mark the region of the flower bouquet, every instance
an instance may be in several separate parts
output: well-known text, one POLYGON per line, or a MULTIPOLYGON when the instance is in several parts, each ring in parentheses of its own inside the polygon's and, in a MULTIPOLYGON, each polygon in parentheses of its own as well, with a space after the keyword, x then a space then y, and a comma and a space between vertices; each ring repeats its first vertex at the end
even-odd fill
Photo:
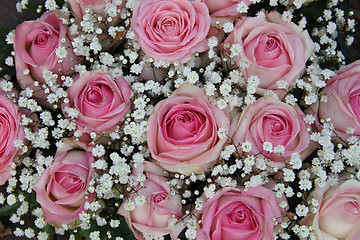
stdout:
POLYGON ((22 0, 15 5, 18 11, 30 10, 39 14, 37 19, 24 22, 3 36, 0 83, 0 220, 11 227, 12 234, 19 238, 51 239, 54 235, 61 239, 116 240, 141 239, 252 240, 291 239, 354 240, 360 237, 360 70, 360 61, 350 57, 349 47, 354 42, 355 26, 359 11, 340 0, 64 0, 45 0, 40 5, 22 0))

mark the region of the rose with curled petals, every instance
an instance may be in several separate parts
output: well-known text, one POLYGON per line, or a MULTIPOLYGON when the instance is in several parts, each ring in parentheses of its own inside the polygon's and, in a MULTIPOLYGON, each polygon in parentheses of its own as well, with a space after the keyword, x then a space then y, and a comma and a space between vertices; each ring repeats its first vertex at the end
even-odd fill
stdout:
POLYGON ((175 91, 173 96, 157 103, 148 121, 148 128, 147 141, 152 160, 167 170, 188 175, 192 173, 200 173, 215 164, 226 141, 226 137, 220 139, 218 136, 218 130, 223 129, 227 134, 230 121, 226 110, 221 110, 210 102, 204 92, 199 88, 190 84, 183 84, 175 91))
POLYGON ((118 214, 124 216, 128 224, 133 231, 137 239, 144 239, 143 235, 163 236, 169 234, 171 235, 172 239, 176 239, 184 227, 179 224, 172 226, 169 225, 169 221, 172 217, 178 220, 183 216, 182 211, 181 195, 177 194, 170 194, 173 190, 168 183, 168 176, 161 167, 151 162, 146 161, 135 168, 134 168, 131 176, 137 178, 140 174, 144 174, 147 177, 142 186, 135 186, 136 192, 130 193, 118 210, 118 214), (126 202, 130 200, 134 201, 137 196, 143 196, 145 199, 145 204, 141 205, 137 205, 132 211, 125 209, 126 202))
POLYGON ((272 191, 263 186, 251 187, 246 191, 240 188, 226 187, 218 190, 212 198, 205 200, 201 210, 195 213, 197 218, 201 220, 200 228, 197 234, 196 240, 269 240, 273 239, 273 234, 275 226, 273 219, 275 217, 280 224, 282 220, 282 212, 279 206, 276 198, 272 191))
POLYGON ((273 90, 282 98, 286 91, 290 86, 303 72, 306 66, 307 60, 311 55, 315 46, 307 31, 302 29, 292 22, 286 22, 282 20, 280 13, 273 11, 266 14, 266 18, 258 17, 244 17, 237 22, 234 29, 225 41, 225 45, 238 44, 241 50, 239 54, 235 56, 235 62, 246 79, 252 76, 257 76, 260 81, 257 90, 258 94, 263 95, 266 90, 273 90), (287 84, 285 89, 279 88, 278 81, 281 80, 287 84), (241 67, 243 61, 247 63, 248 67, 241 67))
POLYGON ((34 185, 33 188, 36 193, 36 201, 40 204, 44 214, 45 221, 48 222, 60 224, 68 224, 74 220, 78 219, 80 213, 85 211, 85 201, 92 202, 94 198, 93 196, 87 196, 86 192, 95 169, 90 165, 94 162, 94 157, 91 152, 91 150, 85 143, 71 139, 66 139, 63 146, 57 150, 54 161, 42 174, 38 180, 34 185))
POLYGON ((312 105, 309 112, 316 114, 318 120, 330 118, 333 125, 335 133, 344 140, 351 136, 347 132, 348 128, 353 130, 352 135, 359 137, 360 135, 360 85, 359 81, 360 77, 360 60, 359 60, 343 67, 338 71, 337 75, 330 79, 327 84, 323 89, 321 93, 327 96, 327 102, 321 101, 312 105))
POLYGON ((1 135, 0 142, 0 185, 5 184, 7 180, 11 177, 12 163, 14 162, 14 158, 18 153, 20 149, 14 146, 14 141, 18 140, 25 141, 25 134, 23 126, 20 125, 21 119, 21 114, 18 110, 18 107, 12 102, 4 96, 0 94, 0 131, 1 135))
POLYGON ((210 27, 210 18, 207 6, 202 2, 183 0, 143 0, 137 2, 133 12, 132 21, 132 28, 136 34, 136 38, 143 52, 149 57, 159 60, 166 60, 172 62, 177 61, 181 63, 188 61, 194 52, 203 52, 207 50, 208 46, 206 37, 210 27))
POLYGON ((69 103, 63 105, 62 107, 65 112, 67 107, 75 108, 79 111, 79 115, 75 120, 81 131, 88 132, 86 133, 93 132, 111 131, 115 129, 117 125, 121 124, 126 113, 130 110, 131 104, 130 98, 131 94, 131 90, 124 78, 120 77, 114 80, 111 79, 109 75, 103 72, 95 70, 96 71, 89 71, 77 79, 67 91, 69 100, 69 103))
POLYGON ((38 82, 41 84, 45 84, 46 82, 43 76, 43 71, 51 71, 56 74, 68 76, 74 73, 74 66, 80 63, 80 58, 76 56, 72 49, 70 40, 67 36, 67 25, 64 25, 61 19, 62 18, 66 19, 66 16, 60 11, 51 11, 43 14, 38 20, 32 21, 25 21, 16 28, 14 38, 15 63, 17 79, 21 87, 24 88, 29 87, 34 90, 34 96, 41 105, 46 106, 50 106, 47 100, 47 95, 40 86, 35 86, 33 82, 38 82), (67 52, 66 57, 61 59, 57 56, 56 51, 59 48, 64 48, 67 52), (59 60, 63 61, 60 64, 59 60))
POLYGON ((360 235, 360 182, 354 179, 346 180, 342 179, 336 186, 331 187, 329 182, 323 187, 316 187, 314 194, 315 198, 319 203, 319 206, 316 213, 308 216, 302 221, 302 224, 312 226, 319 240, 335 240, 339 239, 348 240, 357 240, 360 235))
MULTIPOLYGON (((299 107, 289 105, 271 97, 262 97, 252 104, 247 106, 244 110, 233 119, 231 125, 231 131, 233 138, 234 145, 240 145, 246 141, 250 143, 252 147, 250 153, 254 155, 261 152, 272 161, 269 163, 272 167, 283 168, 290 160, 293 153, 299 154, 302 161, 315 150, 316 146, 310 139, 310 135, 307 130, 310 126, 304 122, 305 115, 299 107), (270 153, 264 152, 264 142, 270 142, 274 148, 279 145, 285 147, 284 152, 280 154, 274 152, 270 153)), ((238 147, 239 154, 243 153, 241 147, 238 147)))

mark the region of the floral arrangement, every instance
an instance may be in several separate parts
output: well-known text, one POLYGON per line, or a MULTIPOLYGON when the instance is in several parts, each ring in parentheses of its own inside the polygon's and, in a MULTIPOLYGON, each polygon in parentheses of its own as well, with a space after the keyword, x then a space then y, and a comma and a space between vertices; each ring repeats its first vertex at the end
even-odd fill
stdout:
POLYGON ((354 61, 349 56, 348 48, 354 41, 357 12, 338 0, 61 0, 47 0, 39 5, 22 0, 16 4, 18 12, 34 9, 39 15, 38 19, 24 22, 6 34, 1 55, 0 104, 0 216, 12 224, 14 236, 45 240, 56 234, 68 239, 113 240, 144 239, 248 240, 293 239, 358 239, 360 234, 360 68, 360 60, 354 61))

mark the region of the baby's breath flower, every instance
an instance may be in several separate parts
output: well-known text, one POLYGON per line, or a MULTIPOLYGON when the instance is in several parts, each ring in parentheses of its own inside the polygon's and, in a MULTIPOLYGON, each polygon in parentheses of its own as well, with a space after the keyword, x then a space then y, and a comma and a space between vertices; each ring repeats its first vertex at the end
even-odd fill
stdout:
POLYGON ((105 150, 104 146, 100 145, 96 145, 92 150, 92 152, 93 156, 97 157, 101 157, 105 154, 105 150))

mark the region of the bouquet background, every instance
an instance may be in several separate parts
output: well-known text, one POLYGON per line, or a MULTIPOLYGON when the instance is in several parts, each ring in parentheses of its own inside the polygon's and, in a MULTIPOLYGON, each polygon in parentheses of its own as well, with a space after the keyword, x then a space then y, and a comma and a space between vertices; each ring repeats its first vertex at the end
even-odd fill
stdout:
MULTIPOLYGON (((157 157, 154 157, 159 149, 155 149, 156 147, 153 147, 153 143, 152 142, 160 143, 165 145, 168 143, 161 138, 159 140, 158 135, 159 134, 155 129, 155 128, 150 129, 149 128, 148 131, 150 136, 147 143, 149 147, 149 150, 154 159, 152 159, 155 163, 159 164, 157 165, 150 163, 144 164, 144 166, 134 168, 137 170, 130 169, 136 172, 137 171, 140 173, 142 170, 145 174, 147 179, 149 179, 150 180, 146 183, 146 188, 143 189, 155 189, 159 187, 158 184, 161 183, 160 185, 165 189, 168 187, 167 182, 170 178, 171 179, 175 180, 170 184, 173 184, 175 187, 177 183, 178 184, 176 179, 181 179, 179 174, 175 175, 173 175, 177 172, 186 176, 188 176, 193 172, 199 174, 206 170, 206 169, 211 168, 215 164, 214 159, 210 161, 210 160, 197 165, 196 164, 192 164, 192 168, 191 169, 189 165, 185 165, 185 166, 181 164, 173 166, 167 162, 163 162, 161 158, 155 159, 157 157), (162 170, 158 165, 170 171, 170 175, 162 170), (153 150, 152 147, 154 148, 153 150), (176 172, 174 173, 171 172, 176 172)), ((295 210, 296 205, 299 204, 305 207, 305 205, 310 207, 310 209, 312 209, 311 207, 316 208, 317 206, 315 202, 309 203, 305 203, 306 198, 302 200, 299 198, 300 200, 289 200, 290 210, 286 207, 281 207, 284 209, 289 210, 288 213, 284 214, 281 209, 281 211, 277 212, 277 210, 280 207, 276 205, 282 203, 278 200, 274 200, 275 198, 269 190, 270 188, 274 191, 282 192, 285 193, 285 190, 279 190, 281 189, 275 190, 277 188, 273 186, 271 186, 273 178, 277 179, 277 177, 272 177, 274 176, 270 175, 270 182, 268 182, 264 185, 264 183, 260 183, 259 185, 263 185, 266 187, 261 186, 256 189, 258 190, 254 192, 250 190, 251 191, 246 191, 247 193, 246 194, 258 200, 254 200, 257 201, 260 199, 260 201, 264 201, 263 205, 268 205, 269 208, 273 207, 273 211, 264 210, 266 214, 265 215, 269 217, 270 215, 270 218, 262 220, 264 221, 264 222, 260 224, 272 225, 268 222, 272 222, 273 220, 271 216, 277 216, 282 215, 284 219, 282 220, 286 223, 286 218, 291 218, 295 217, 291 214, 297 214, 298 216, 302 216, 300 212, 301 212, 301 209, 297 209, 295 210)), ((255 203, 251 201, 249 202, 245 202, 248 201, 243 199, 244 195, 239 198, 238 194, 245 194, 239 190, 234 190, 232 186, 233 186, 233 182, 232 184, 230 178, 230 184, 228 181, 226 184, 226 180, 222 182, 219 182, 220 180, 217 182, 213 179, 213 182, 216 182, 219 186, 223 185, 223 187, 218 187, 217 191, 214 192, 214 189, 210 189, 216 185, 210 185, 212 184, 207 185, 205 180, 201 179, 197 182, 199 185, 192 186, 191 189, 200 190, 205 190, 204 192, 206 196, 206 198, 201 198, 201 200, 206 200, 204 199, 208 198, 213 200, 209 200, 205 203, 202 203, 204 202, 199 203, 200 199, 196 199, 196 197, 195 196, 187 197, 185 198, 189 198, 189 202, 195 204, 195 205, 195 209, 197 207, 196 205, 198 204, 200 205, 205 204, 203 207, 205 206, 205 209, 210 208, 212 207, 214 203, 218 204, 218 202, 225 201, 233 201, 238 202, 238 201, 242 202, 242 201, 249 206, 253 206, 251 205, 255 203), (215 193, 215 194, 216 195, 212 196, 211 195, 215 193), (201 185, 201 184, 205 184, 206 185, 201 185)), ((162 105, 157 108, 156 106, 155 105, 154 113, 152 116, 152 118, 155 119, 154 115, 155 117, 157 113, 161 118, 163 113, 162 114, 161 109, 167 108, 168 105, 173 106, 170 104, 177 104, 190 101, 189 99, 195 98, 199 98, 205 101, 202 103, 194 102, 193 105, 200 108, 208 107, 212 109, 210 110, 206 110, 204 111, 208 111, 207 114, 214 115, 216 119, 217 127, 221 129, 221 124, 223 124, 223 126, 228 125, 230 124, 225 121, 226 117, 223 112, 216 109, 210 105, 213 103, 208 102, 206 95, 205 96, 201 89, 196 88, 192 88, 194 87, 188 85, 184 87, 184 84, 181 88, 177 88, 177 90, 173 93, 170 94, 173 95, 178 98, 174 101, 175 103, 168 101, 164 100, 162 101, 162 105)), ((273 99, 263 98, 260 102, 260 99, 255 105, 255 103, 249 106, 252 106, 247 108, 249 109, 246 109, 247 114, 244 116, 251 116, 251 114, 255 114, 262 111, 263 110, 269 108, 271 109, 276 108, 274 109, 279 108, 279 112, 283 110, 284 107, 285 111, 294 111, 293 109, 289 110, 287 105, 283 104, 283 107, 278 101, 273 99)), ((346 45, 344 41, 345 40, 341 40, 337 39, 339 45, 337 49, 339 49, 340 48, 342 52, 345 56, 345 60, 348 64, 349 63, 359 58, 358 47, 360 41, 358 39, 358 31, 354 33, 356 37, 354 41, 354 43, 350 48, 350 52, 349 49, 344 45, 346 45), (343 45, 340 44, 345 44, 343 45)), ((233 141, 237 141, 239 143, 243 142, 244 140, 243 138, 245 134, 245 133, 241 131, 245 131, 252 128, 248 125, 243 126, 245 125, 244 124, 243 116, 238 115, 237 117, 232 117, 232 121, 231 128, 234 129, 239 129, 235 135, 234 133, 234 136, 233 141), (239 119, 238 123, 233 119, 239 119)), ((79 233, 75 230, 76 231, 72 233, 78 236, 89 237, 89 233, 91 232, 95 232, 100 229, 101 233, 109 236, 112 234, 102 230, 109 228, 107 227, 109 226, 103 227, 102 228, 101 220, 97 219, 98 220, 91 220, 93 221, 91 226, 90 229, 86 229, 86 228, 82 230, 78 229, 79 233), (100 221, 100 225, 98 227, 98 225, 100 221), (96 223, 94 222, 97 221, 96 223)), ((134 235, 138 235, 138 239, 139 238, 139 232, 136 232, 138 231, 133 229, 142 229, 144 228, 139 227, 139 223, 135 222, 139 221, 139 219, 136 220, 130 216, 133 212, 134 215, 138 214, 142 215, 140 211, 149 211, 145 208, 140 208, 140 210, 132 210, 130 215, 128 210, 124 210, 120 208, 119 208, 118 213, 126 217, 127 219, 127 223, 131 225, 131 221, 135 221, 134 226, 131 228, 136 234, 134 235), (136 225, 135 224, 138 224, 135 228, 136 225)), ((304 161, 304 166, 298 171, 306 169, 310 168, 306 165, 306 163, 310 163, 312 159, 316 156, 314 152, 309 158, 306 157, 316 148, 309 148, 310 143, 299 143, 297 152, 302 153, 300 154, 305 156, 303 157, 308 159, 308 160, 304 161)), ((126 226, 124 219, 120 218, 119 218, 121 222, 120 227, 119 229, 115 229, 115 232, 113 229, 110 231, 114 231, 114 233, 118 233, 121 232, 121 234, 119 234, 125 238, 123 239, 130 239, 132 235, 131 230, 129 230, 126 226)), ((104 201, 105 206, 100 207, 101 210, 102 208, 102 216, 105 216, 108 210, 109 214, 113 214, 114 210, 112 205, 116 202, 116 204, 119 204, 119 199, 117 196, 114 201, 111 197, 109 201, 104 201)), ((350 182, 337 179, 333 180, 336 182, 335 187, 340 188, 344 186, 345 190, 344 191, 349 188, 348 186, 355 188, 358 188, 357 183, 358 182, 350 182)), ((186 210, 185 209, 181 209, 182 207, 181 205, 177 205, 177 207, 175 203, 175 205, 168 206, 166 207, 175 208, 170 210, 172 217, 177 216, 175 217, 181 216, 187 214, 184 214, 186 210)), ((73 149, 76 144, 76 149, 82 149, 85 151, 87 151, 88 146, 79 144, 75 142, 66 142, 66 144, 69 144, 73 149)), ((61 154, 65 152, 65 156, 69 155, 74 153, 72 151, 68 151, 68 149, 58 148, 59 149, 63 149, 58 154, 57 150, 55 155, 55 152, 51 151, 48 153, 50 154, 57 156, 59 154, 61 154)), ((295 173, 300 174, 296 177, 296 181, 303 180, 309 180, 310 178, 306 176, 307 172, 303 172, 303 176, 300 171, 295 173)), ((90 161, 91 163, 95 162, 96 154, 93 153, 94 156, 83 156, 79 153, 82 156, 76 157, 75 158, 83 159, 81 158, 83 157, 87 160, 84 162, 86 162, 90 161)), ((264 235, 263 234, 264 239, 269 239, 271 238, 272 230, 273 226, 269 226, 262 228, 267 230, 265 231, 269 231, 269 233, 267 236, 266 234, 268 233, 263 233, 264 235)), ((314 221, 312 216, 310 215, 312 214, 308 214, 308 217, 305 217, 301 224, 305 224, 303 225, 310 224, 311 226, 311 221, 314 221)), ((326 62, 325 60, 326 64, 331 64, 326 66, 330 68, 329 69, 337 70, 339 64, 335 62, 330 62, 332 61, 326 62), (333 66, 330 65, 334 64, 333 66)), ((41 205, 41 200, 37 199, 36 201, 34 197, 34 194, 31 195, 29 195, 29 202, 30 204, 34 204, 35 207, 38 201, 41 205)), ((14 213, 14 208, 10 207, 5 207, 7 208, 2 208, 3 213, 0 213, 6 215, 6 214, 10 215, 13 211, 14 213)), ((201 214, 204 216, 212 213, 209 213, 205 210, 198 210, 197 213, 194 213, 196 217, 201 218, 201 214)), ((349 1, 345 2, 343 6, 350 6, 354 9, 356 9, 358 3, 353 1, 353 2, 349 1)), ((220 173, 221 176, 221 172, 225 170, 221 169, 221 168, 217 170, 216 168, 212 169, 213 175, 212 175, 210 170, 208 177, 209 176, 215 176, 220 173)), ((310 196, 314 191, 315 190, 310 188, 308 189, 307 190, 305 186, 305 190, 303 189, 302 188, 303 194, 304 192, 306 197, 310 196)), ((322 199, 326 199, 327 197, 326 193, 330 194, 331 197, 331 195, 329 192, 333 191, 334 186, 330 186, 326 185, 324 189, 328 189, 322 199)), ((44 232, 52 234, 54 231, 50 225, 46 225, 43 229, 44 232)), ((183 228, 184 227, 180 227, 180 231, 177 231, 175 226, 174 231, 170 229, 170 234, 171 233, 173 238, 175 238, 176 237, 178 232, 180 232, 183 228)), ((90 78, 94 76, 92 75, 98 76, 102 75, 102 73, 96 72, 97 73, 93 73, 93 75, 87 74, 89 75, 83 75, 87 77, 79 77, 82 78, 90 78)), ((305 133, 306 133, 306 127, 310 127, 304 125, 299 131, 297 134, 301 135, 305 133)), ((139 190, 135 190, 140 197, 143 193, 146 197, 147 192, 142 189, 137 189, 139 190)), ((180 196, 176 194, 175 194, 171 200, 169 201, 178 202, 182 199, 178 197, 180 196)), ((196 225, 196 222, 192 223, 190 219, 186 224, 187 229, 191 229, 192 224, 196 225)), ((355 196, 351 196, 352 201, 347 201, 353 203, 356 205, 357 194, 356 192, 355 196)), ((47 218, 49 222, 56 222, 58 216, 54 216, 53 218, 49 217, 47 218)), ((126 98, 127 94, 124 92, 122 92, 118 95, 124 96, 124 98, 122 101, 126 102, 130 100, 126 101, 127 97, 126 98)), ((215 154, 216 156, 216 153, 207 154, 210 156, 202 156, 199 158, 203 160, 210 157, 215 154)), ((299 109, 295 109, 295 112, 302 116, 298 118, 300 119, 304 118, 305 114, 303 117, 301 114, 303 114, 299 109)), ((96 123, 93 127, 93 131, 99 132, 96 127, 102 127, 105 125, 96 125, 96 123)), ((106 169, 98 165, 98 166, 97 170, 100 174, 104 169, 106 173, 106 169)), ((180 59, 180 64, 182 64, 182 60, 185 64, 189 57, 185 55, 184 60, 183 61, 181 57, 180 59)), ((156 121, 151 119, 151 117, 150 118, 149 123, 153 124, 150 126, 154 126, 156 125, 156 121)), ((330 107, 335 105, 326 106, 326 104, 323 108, 325 113, 324 113, 326 116, 326 109, 332 108, 330 107)), ((124 84, 122 80, 118 80, 118 79, 114 82, 118 85, 124 84)), ((283 169, 281 168, 284 167, 277 164, 274 165, 270 167, 275 168, 283 169)), ((299 98, 302 97, 304 93, 300 92, 300 93, 295 92, 294 95, 299 96, 299 98)), ((158 213, 155 213, 154 220, 163 218, 163 216, 161 216, 155 215, 158 213)), ((260 152, 264 149, 260 149, 256 150, 256 148, 253 153, 255 155, 258 153, 256 152, 260 152)), ((162 200, 163 196, 161 194, 156 196, 159 200, 158 201, 162 200)), ((32 217, 36 219, 37 218, 42 218, 38 216, 37 217, 36 213, 31 215, 34 215, 29 217, 31 218, 32 217)), ((135 196, 133 196, 132 191, 130 191, 128 198, 130 199, 135 196)), ((123 189, 116 189, 120 192, 123 193, 127 192, 123 189)), ((119 156, 110 156, 110 153, 108 157, 112 159, 113 161, 113 158, 117 158, 119 156)), ((3 218, 5 222, 8 222, 8 216, 3 217, 3 218)), ((276 159, 272 156, 274 156, 274 153, 273 155, 269 154, 270 155, 265 154, 270 158, 276 159)), ((334 171, 334 172, 339 173, 347 172, 347 168, 345 171, 340 170, 339 172, 334 171)), ((227 40, 231 42, 232 41, 237 41, 234 39, 232 40, 230 36, 227 40)), ((14 74, 14 72, 10 72, 15 70, 10 68, 9 72, 10 74, 14 74)), ((79 164, 86 167, 86 163, 79 162, 79 164)), ((245 155, 246 150, 245 149, 242 153, 240 149, 240 155, 243 154, 245 155)), ((290 225, 295 223, 294 222, 300 223, 300 221, 292 221, 290 225)), ((315 179, 312 178, 311 181, 312 183, 316 183, 315 179)), ((90 182, 92 173, 89 176, 88 182, 90 182)), ((277 195, 279 199, 283 198, 278 193, 277 195)), ((106 146, 106 143, 102 143, 101 141, 97 142, 106 146)), ((204 219, 202 223, 200 225, 205 223, 205 221, 206 217, 202 218, 204 219)), ((300 229, 300 231, 308 231, 308 229, 300 229)), ((259 239, 260 237, 258 236, 254 236, 254 239, 259 239)), ((77 93, 76 89, 75 91, 74 89, 74 98, 77 93)), ((229 147, 227 150, 231 153, 232 150, 229 147)), ((286 161, 290 161, 291 158, 290 155, 286 161)), ((8 236, 6 237, 10 239, 15 236, 8 236)), ((116 149, 118 147, 111 147, 112 150, 116 149)), ((274 161, 277 162, 281 162, 285 156, 285 154, 281 160, 281 161, 274 161)), ((201 233, 198 232, 198 236, 202 237, 204 236, 200 235, 201 233)), ((230 161, 231 161, 235 160, 231 157, 227 157, 231 159, 230 161)), ((137 159, 132 159, 133 162, 135 160, 135 165, 136 163, 137 159)), ((220 144, 222 148, 223 143, 224 144, 225 140, 224 138, 224 142, 220 144)), ((294 189, 298 189, 298 185, 294 187, 294 189)), ((283 234, 282 237, 286 237, 286 233, 283 234)), ((226 151, 221 154, 227 155, 226 151)), ((61 161, 63 160, 59 160, 60 164, 64 164, 61 161)), ((122 119, 121 113, 117 112, 118 116, 120 113, 120 115, 122 119)), ((100 192, 99 196, 94 196, 100 198, 101 194, 100 192)), ((65 238, 66 237, 61 236, 57 236, 61 238, 65 238)), ((142 76, 144 79, 146 75, 143 74, 142 76)), ((257 129, 255 135, 260 130, 258 129, 257 129)), ((66 238, 68 237, 69 237, 69 233, 67 233, 66 238)), ((125 105, 123 109, 128 109, 125 105)), ((91 198, 93 197, 90 193, 89 197, 91 198)), ((150 53, 145 52, 147 51, 143 51, 147 54, 152 54, 150 53)), ((356 64, 352 67, 357 68, 356 64)), ((351 173, 355 176, 356 172, 351 173)), ((183 196, 187 195, 184 191, 183 196)), ((152 76, 148 79, 152 79, 154 76, 152 76)), ((80 86, 76 86, 80 89, 82 87, 80 86)), ((232 180, 237 179, 234 176, 232 180)), ((29 222, 29 219, 26 219, 26 222, 29 222)), ((93 238, 96 239, 96 236, 93 235, 93 238)), ((281 226, 285 229, 288 227, 281 226)), ((159 72, 160 76, 161 76, 162 72, 159 72)), ((92 131, 88 131, 89 135, 92 131)), ((301 137, 301 139, 307 138, 305 137, 301 137)), ((290 186, 295 186, 292 184, 290 183, 290 186)), ((350 192, 349 194, 351 195, 354 193, 350 192)), ((166 217, 166 221, 170 218, 166 217)), ((188 234, 192 234, 190 230, 188 234)), ((295 237, 295 235, 291 235, 291 237, 295 237)), ((157 102, 161 100, 157 99, 156 102, 157 102)), ((124 110, 125 113, 129 110, 124 110)), ((71 111, 66 114, 71 114, 71 111)), ((244 180, 239 180, 240 183, 244 180)), ((336 218, 337 216, 335 211, 335 213, 334 212, 336 218)), ((15 225, 11 224, 12 228, 13 227, 15 225)), ((184 235, 181 235, 182 238, 184 238, 184 235)), ((261 163, 258 167, 260 166, 260 170, 261 168, 261 163)), ((293 182, 291 181, 284 181, 286 182, 293 182)), ((281 220, 279 220, 279 225, 281 222, 281 220)), ((213 229, 209 231, 216 231, 213 229)), ((128 160, 132 158, 130 157, 129 156, 128 160)), ((160 58, 163 56, 157 56, 160 58)), ((196 66, 195 69, 199 69, 196 66)), ((346 73, 346 70, 342 71, 346 73)), ((347 76, 343 77, 347 79, 347 76)), ((133 86, 132 86, 132 88, 137 88, 133 86)), ((39 100, 40 103, 43 100, 39 100)), ((226 156, 222 158, 226 159, 226 156)), ((345 177, 345 179, 346 179, 350 177, 345 177)), ((34 187, 34 188, 36 192, 36 187, 34 187)), ((142 218, 146 218, 143 215, 142 218)), ((212 217, 216 219, 216 216, 212 217)), ((15 237, 16 240, 19 237, 15 237)), ((250 74, 248 77, 251 78, 250 74)), ((328 224, 333 225, 334 223, 328 224)), ((166 231, 164 232, 169 231, 169 230, 164 230, 166 231)), ((318 7, 320 6, 316 5, 314 5, 318 7)), ((291 121, 293 121, 294 120, 292 118, 291 121)), ((114 206, 119 207, 119 205, 114 206)), ((323 1, 318 1, 321 2, 325 2, 323 1)), ((155 78, 156 78, 156 74, 155 73, 155 78)), ((79 85, 80 83, 79 82, 81 81, 78 81, 79 85)), ((68 93, 71 94, 71 91, 68 93)), ((296 118, 294 121, 297 121, 296 118)), ((4 34, 7 34, 8 30, 7 32, 4 34)), ((245 109, 243 109, 244 113, 245 109)), ((345 132, 346 128, 345 130, 342 132, 345 132)), ((325 144, 322 146, 326 146, 325 144)), ((329 167, 333 167, 331 166, 329 165, 329 167)), ((329 183, 330 185, 333 183, 329 183)), ((44 212, 44 208, 43 206, 43 210, 44 212)), ((167 211, 170 209, 166 209, 167 211)), ((30 219, 30 223, 31 225, 31 221, 30 219)), ((212 239, 216 239, 215 237, 212 239)), ((306 216, 307 214, 303 215, 306 216)), ((212 216, 208 217, 211 218, 212 216)), ((210 224, 211 226, 211 223, 207 223, 210 224)), ((172 134, 171 131, 170 134, 172 134)), ((338 148, 341 149, 341 147, 338 148)), ((354 149, 351 150, 354 151, 354 149)), ((271 152, 270 149, 269 152, 271 152)), ((122 154, 124 154, 123 151, 122 154)), ((134 162, 131 163, 134 164, 134 162)), ((240 176, 243 177, 243 175, 240 176)), ((181 187, 178 188, 181 189, 181 187)), ((46 205, 46 203, 43 204, 46 205)), ((141 206, 141 204, 138 205, 141 206)), ((166 237, 169 238, 169 236, 166 237)), ((312 47, 307 47, 310 48, 312 47)), ((150 69, 151 71, 151 66, 150 69)), ((264 93, 259 93, 262 94, 264 93)), ((336 103, 331 103, 334 104, 336 103)), ((271 145, 270 148, 272 147, 271 145)), ((219 166, 221 165, 216 165, 219 166)), ((329 171, 330 172, 333 170, 329 171)), ((255 183, 256 185, 256 180, 255 183)), ((137 199, 140 200, 142 199, 137 199)), ((160 214, 163 215, 165 214, 160 214)), ((294 233, 289 233, 292 234, 294 233)))

